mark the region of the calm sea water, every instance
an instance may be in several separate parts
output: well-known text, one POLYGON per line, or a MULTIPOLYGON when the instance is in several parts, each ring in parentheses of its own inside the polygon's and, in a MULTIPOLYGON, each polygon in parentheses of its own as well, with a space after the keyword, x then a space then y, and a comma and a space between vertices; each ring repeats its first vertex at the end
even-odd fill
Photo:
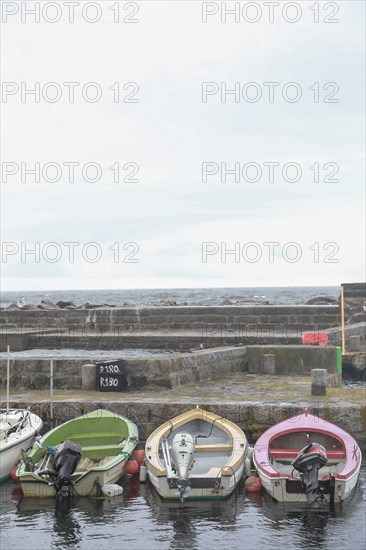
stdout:
POLYGON ((20 302, 37 304, 42 300, 49 300, 56 302, 60 300, 73 301, 77 306, 87 302, 95 304, 105 304, 117 305, 127 303, 131 305, 157 305, 161 302, 168 301, 175 301, 179 304, 216 305, 221 304, 224 300, 239 301, 249 301, 268 302, 272 304, 282 304, 303 303, 312 298, 320 296, 326 296, 338 299, 340 292, 340 288, 336 286, 313 286, 309 287, 259 287, 184 289, 166 289, 146 290, 142 289, 130 290, 90 290, 34 291, 3 292, 0 297, 0 305, 4 307, 12 303, 20 302))
POLYGON ((51 499, 24 499, 19 501, 19 492, 15 491, 12 482, 5 483, 1 488, 1 548, 18 550, 46 550, 59 548, 92 549, 176 550, 227 549, 270 550, 278 548, 313 550, 332 550, 336 549, 359 550, 365 548, 366 486, 365 462, 364 462, 358 485, 342 509, 313 511, 282 504, 274 504, 270 498, 261 494, 246 495, 241 487, 227 501, 212 501, 181 504, 161 501, 155 491, 133 479, 125 488, 124 494, 118 497, 101 501, 81 498, 66 506, 60 507, 51 499))

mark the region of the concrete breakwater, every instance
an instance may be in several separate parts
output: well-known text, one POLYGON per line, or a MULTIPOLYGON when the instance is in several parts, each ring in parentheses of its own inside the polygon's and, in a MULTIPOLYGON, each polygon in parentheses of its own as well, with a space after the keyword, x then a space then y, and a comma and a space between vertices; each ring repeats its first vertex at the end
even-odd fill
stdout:
MULTIPOLYGON (((124 375, 126 379, 127 390, 135 390, 139 388, 155 389, 160 388, 170 388, 194 381, 206 380, 228 375, 233 372, 245 371, 246 365, 246 350, 238 348, 222 350, 206 350, 192 354, 181 353, 176 354, 134 357, 129 357, 125 359, 124 375)), ((49 387, 50 359, 30 358, 11 359, 11 368, 10 387, 16 389, 43 389, 49 387)), ((59 389, 82 389, 82 366, 87 363, 92 364, 99 360, 106 360, 96 353, 84 358, 63 358, 54 360, 54 388, 59 389)), ((1 379, 5 380, 6 359, 1 359, 0 364, 1 379)), ((94 370, 94 382, 97 377, 94 370)))
POLYGON ((219 345, 264 343, 269 344, 295 344, 301 342, 302 331, 318 331, 340 326, 340 307, 336 305, 316 305, 274 306, 188 306, 113 308, 102 308, 87 310, 1 310, 1 351, 6 350, 6 346, 10 344, 12 350, 37 348, 80 347, 87 349, 101 349, 131 347, 185 349, 202 343, 213 346, 219 345))
POLYGON ((366 312, 363 308, 365 304, 366 298, 366 283, 364 282, 362 283, 346 283, 342 284, 343 291, 344 295, 345 311, 345 318, 347 322, 353 324, 363 322, 365 322, 366 318, 366 312))
POLYGON ((256 327, 271 325, 279 328, 292 326, 302 330, 340 326, 340 309, 338 305, 293 305, 281 306, 273 305, 271 306, 180 306, 158 307, 108 308, 101 308, 89 310, 47 310, 41 311, 15 310, 1 310, 1 320, 3 328, 9 327, 13 329, 19 330, 23 327, 32 328, 81 328, 85 326, 103 332, 112 332, 116 328, 132 326, 135 330, 200 330, 203 324, 215 326, 225 325, 230 329, 235 329, 239 324, 247 326, 253 323, 256 327))
MULTIPOLYGON (((175 353, 147 356, 124 357, 121 349, 121 356, 124 360, 123 373, 125 390, 172 388, 195 382, 200 382, 205 380, 230 379, 231 374, 239 372, 260 375, 266 374, 265 362, 268 357, 273 358, 273 374, 279 375, 310 376, 312 367, 322 368, 327 371, 327 382, 330 387, 339 386, 341 382, 338 352, 336 347, 300 346, 248 346, 213 348, 205 350, 199 350, 189 353, 175 353)), ((72 357, 72 350, 71 355, 63 358, 53 359, 54 387, 62 390, 87 388, 94 390, 96 386, 96 375, 95 362, 107 359, 95 352, 83 357, 72 357), (83 371, 88 363, 89 373, 83 371), (88 385, 85 384, 84 376, 88 378, 88 385)), ((10 388, 15 389, 47 389, 50 384, 50 359, 30 356, 24 357, 14 354, 10 361, 10 388)), ((5 357, 0 360, 0 371, 3 388, 6 378, 7 361, 5 357)))

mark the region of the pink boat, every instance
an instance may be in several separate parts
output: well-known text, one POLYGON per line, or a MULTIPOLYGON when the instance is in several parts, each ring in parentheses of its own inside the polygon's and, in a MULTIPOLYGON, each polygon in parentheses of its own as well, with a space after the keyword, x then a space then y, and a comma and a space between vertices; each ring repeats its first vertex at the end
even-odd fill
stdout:
POLYGON ((318 506, 326 502, 334 503, 341 502, 348 497, 357 482, 361 465, 362 456, 359 446, 353 437, 341 428, 314 415, 306 410, 303 414, 288 419, 275 425, 269 429, 258 439, 253 452, 253 462, 264 488, 276 501, 287 502, 305 502, 313 506, 318 506))

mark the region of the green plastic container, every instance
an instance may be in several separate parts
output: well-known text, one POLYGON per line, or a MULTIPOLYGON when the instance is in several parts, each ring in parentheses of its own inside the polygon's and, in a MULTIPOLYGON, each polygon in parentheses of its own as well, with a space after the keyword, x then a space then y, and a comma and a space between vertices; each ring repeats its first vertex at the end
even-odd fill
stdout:
POLYGON ((342 375, 342 351, 341 347, 337 347, 336 349, 337 357, 337 371, 339 375, 342 375))

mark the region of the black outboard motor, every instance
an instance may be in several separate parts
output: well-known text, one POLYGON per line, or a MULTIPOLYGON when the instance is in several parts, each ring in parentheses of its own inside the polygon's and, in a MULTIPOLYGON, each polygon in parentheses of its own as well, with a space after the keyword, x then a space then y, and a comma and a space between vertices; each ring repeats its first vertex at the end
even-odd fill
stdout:
POLYGON ((65 440, 58 448, 54 458, 54 468, 57 474, 57 477, 54 484, 57 494, 63 497, 68 497, 72 495, 73 489, 73 485, 70 477, 74 472, 81 458, 82 448, 79 444, 69 440, 65 440))
POLYGON ((307 500, 309 505, 319 502, 319 498, 322 494, 320 486, 319 488, 318 472, 320 468, 326 465, 327 459, 326 449, 322 445, 315 443, 310 443, 300 451, 296 459, 292 462, 292 466, 299 471, 302 483, 304 487, 307 500))

